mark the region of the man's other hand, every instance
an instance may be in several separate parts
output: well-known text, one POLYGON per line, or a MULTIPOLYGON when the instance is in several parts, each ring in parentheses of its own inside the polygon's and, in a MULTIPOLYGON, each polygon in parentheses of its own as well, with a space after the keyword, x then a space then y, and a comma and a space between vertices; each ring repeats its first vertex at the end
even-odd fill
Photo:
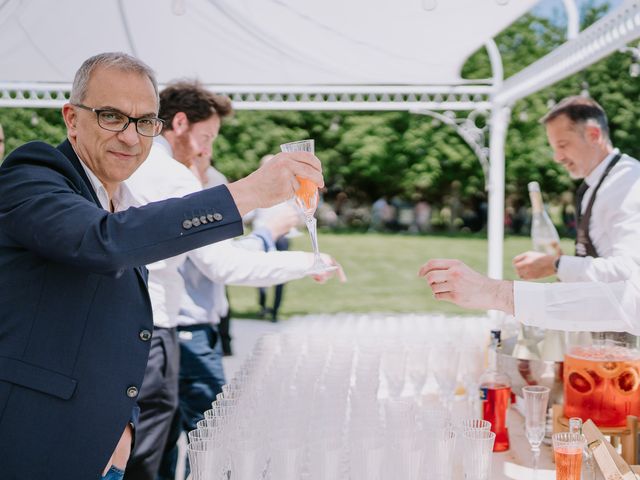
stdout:
MULTIPOLYGON (((321 256, 324 263, 328 265, 337 267, 336 269, 325 272, 318 274, 310 275, 317 283, 323 284, 333 276, 337 276, 341 283, 345 283, 347 279, 346 275, 341 265, 332 257, 321 252, 321 256)), ((313 254, 310 254, 312 259, 311 261, 313 264, 313 254)))
POLYGON ((525 280, 533 280, 547 277, 556 274, 555 262, 558 257, 556 256, 533 251, 528 251, 514 257, 513 261, 513 265, 519 277, 525 280))

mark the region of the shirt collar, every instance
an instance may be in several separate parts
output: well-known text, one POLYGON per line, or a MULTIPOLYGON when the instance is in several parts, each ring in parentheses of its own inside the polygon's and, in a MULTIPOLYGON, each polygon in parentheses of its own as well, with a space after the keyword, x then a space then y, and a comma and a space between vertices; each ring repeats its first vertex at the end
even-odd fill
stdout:
POLYGON ((603 174, 605 170, 614 157, 619 154, 619 149, 615 148, 588 176, 584 178, 585 183, 590 186, 596 184, 599 180, 603 174))
POLYGON ((116 212, 125 210, 132 206, 138 206, 138 203, 128 187, 124 182, 120 183, 115 191, 112 199, 109 199, 109 197, 106 189, 101 181, 85 163, 74 148, 74 151, 78 157, 83 168, 100 202, 101 207, 106 210, 111 212, 110 205, 110 201, 113 203, 115 213, 116 212))

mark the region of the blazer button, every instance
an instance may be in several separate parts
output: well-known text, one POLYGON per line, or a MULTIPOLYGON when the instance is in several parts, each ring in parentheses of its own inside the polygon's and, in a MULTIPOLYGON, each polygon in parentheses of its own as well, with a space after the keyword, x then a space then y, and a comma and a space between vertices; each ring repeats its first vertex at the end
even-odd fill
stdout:
POLYGON ((212 214, 207 214, 207 216, 206 216, 208 221, 210 222, 214 222, 214 218, 212 214))
POLYGON ((187 219, 188 220, 184 220, 182 224, 183 228, 188 230, 188 229, 192 228, 192 221, 187 219))
POLYGON ((129 386, 126 392, 128 397, 130 398, 134 398, 137 397, 138 393, 138 388, 134 386, 129 386))
POLYGON ((194 217, 191 221, 192 225, 195 227, 201 226, 200 225, 200 219, 198 217, 194 217))
POLYGON ((139 337, 142 341, 146 341, 145 342, 150 340, 152 336, 151 332, 148 330, 144 329, 139 332, 139 337))
POLYGON ((208 222, 207 217, 203 215, 203 216, 200 217, 200 220, 201 224, 207 224, 208 222))
POLYGON ((217 213, 213 214, 213 216, 214 220, 219 221, 223 219, 223 218, 222 214, 218 213, 217 213))

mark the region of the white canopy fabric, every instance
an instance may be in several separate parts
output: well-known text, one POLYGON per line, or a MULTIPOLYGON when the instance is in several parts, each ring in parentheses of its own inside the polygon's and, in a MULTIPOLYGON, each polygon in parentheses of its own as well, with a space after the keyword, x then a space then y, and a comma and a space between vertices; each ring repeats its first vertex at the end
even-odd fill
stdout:
POLYGON ((489 40, 530 9, 539 0, 308 0, 6 0, 0 3, 0 82, 70 83, 82 60, 102 51, 125 51, 140 57, 156 70, 160 83, 183 77, 196 77, 207 85, 455 85, 465 82, 459 74, 466 59, 489 40), (183 9, 184 15, 175 14, 183 9))

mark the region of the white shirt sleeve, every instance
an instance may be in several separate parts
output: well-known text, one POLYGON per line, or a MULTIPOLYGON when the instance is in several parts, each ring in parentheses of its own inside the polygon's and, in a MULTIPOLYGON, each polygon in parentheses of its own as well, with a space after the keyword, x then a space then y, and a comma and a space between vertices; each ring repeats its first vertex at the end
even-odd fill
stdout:
POLYGON ((279 284, 304 277, 312 265, 312 255, 305 252, 272 252, 254 251, 243 248, 231 240, 227 240, 199 248, 188 253, 190 259, 204 275, 214 282, 235 285, 258 287, 265 287, 279 284))
POLYGON ((551 284, 514 281, 514 309, 516 319, 526 325, 569 331, 625 331, 636 335, 640 334, 640 270, 636 271, 628 281, 607 283, 596 282, 556 283, 551 284))
POLYGON ((563 255, 560 260, 557 277, 564 282, 614 282, 629 279, 640 263, 640 181, 637 177, 637 167, 635 168, 625 168, 616 173, 615 181, 608 185, 605 190, 605 183, 598 193, 594 207, 590 230, 594 236, 592 239, 600 256, 596 258, 563 255))

